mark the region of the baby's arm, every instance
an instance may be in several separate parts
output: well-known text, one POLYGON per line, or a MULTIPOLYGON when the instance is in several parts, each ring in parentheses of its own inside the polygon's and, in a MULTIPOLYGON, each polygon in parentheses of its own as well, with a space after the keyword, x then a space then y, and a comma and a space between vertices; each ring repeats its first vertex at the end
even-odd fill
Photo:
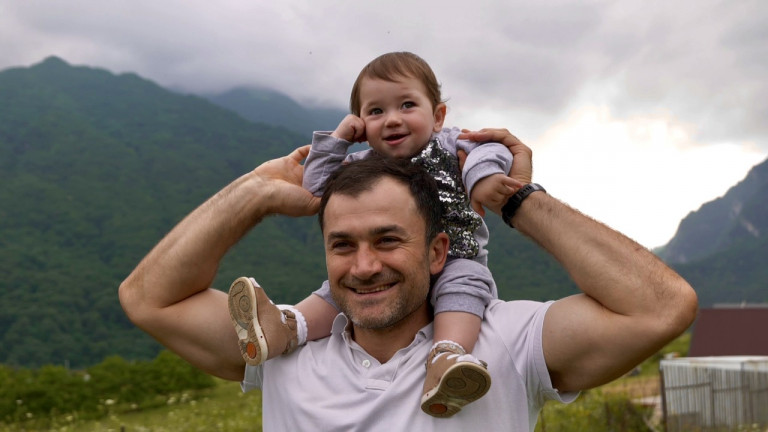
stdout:
POLYGON ((304 164, 304 172, 302 186, 315 196, 321 196, 323 192, 325 183, 329 176, 342 164, 346 157, 348 148, 355 142, 365 141, 365 131, 364 122, 358 116, 347 115, 332 133, 324 132, 314 132, 310 152, 304 164))
POLYGON ((352 114, 348 114, 340 123, 331 135, 336 138, 351 142, 362 142, 366 141, 365 124, 361 118, 352 114))
POLYGON ((459 140, 457 146, 468 153, 462 172, 463 180, 470 198, 472 208, 481 216, 485 216, 484 206, 494 211, 498 212, 510 196, 516 192, 517 182, 507 176, 512 166, 512 155, 506 147, 497 143, 480 144, 459 140))
POLYGON ((470 194, 470 202, 473 209, 481 216, 485 216, 484 206, 490 209, 500 209, 517 190, 516 186, 517 182, 505 174, 497 173, 480 179, 474 186, 470 194))

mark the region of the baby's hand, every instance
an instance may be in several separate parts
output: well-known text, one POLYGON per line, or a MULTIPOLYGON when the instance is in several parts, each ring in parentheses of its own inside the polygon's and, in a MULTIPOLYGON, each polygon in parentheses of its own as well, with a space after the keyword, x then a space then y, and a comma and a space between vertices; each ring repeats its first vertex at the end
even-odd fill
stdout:
POLYGON ((336 129, 331 135, 336 138, 345 140, 351 142, 361 142, 366 141, 365 127, 365 123, 360 117, 350 114, 348 114, 339 124, 336 129))
POLYGON ((517 190, 517 186, 518 182, 504 174, 499 173, 491 175, 480 180, 475 184, 471 192, 470 200, 472 208, 481 216, 485 216, 484 206, 495 213, 500 214, 502 208, 507 201, 517 190))

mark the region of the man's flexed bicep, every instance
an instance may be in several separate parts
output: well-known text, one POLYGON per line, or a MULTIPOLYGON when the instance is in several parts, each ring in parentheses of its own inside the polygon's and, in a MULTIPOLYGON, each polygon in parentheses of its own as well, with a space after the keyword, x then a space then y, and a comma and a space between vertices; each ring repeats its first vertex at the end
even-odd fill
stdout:
POLYGON ((645 248, 623 235, 598 222, 583 215, 544 193, 539 192, 530 195, 523 203, 514 218, 514 226, 549 252, 560 262, 583 293, 559 300, 550 307, 544 321, 543 346, 548 368, 555 387, 563 391, 581 390, 600 385, 623 375, 687 329, 695 318, 697 302, 695 293, 688 283, 645 248))
POLYGON ((244 373, 245 363, 239 350, 237 337, 230 320, 227 304, 227 295, 223 292, 211 289, 205 290, 172 305, 161 308, 143 301, 137 296, 137 291, 129 289, 130 280, 126 280, 124 290, 121 285, 120 296, 121 303, 132 322, 145 331, 167 348, 194 366, 209 374, 228 380, 241 381, 244 373))

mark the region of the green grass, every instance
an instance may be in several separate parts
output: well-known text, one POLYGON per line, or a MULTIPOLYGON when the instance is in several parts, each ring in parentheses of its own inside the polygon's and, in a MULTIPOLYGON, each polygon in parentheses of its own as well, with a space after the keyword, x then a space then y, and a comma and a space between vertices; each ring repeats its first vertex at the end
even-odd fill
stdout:
POLYGON ((652 432, 647 423, 651 419, 653 412, 651 407, 641 407, 634 404, 626 395, 605 393, 598 389, 583 392, 575 402, 566 405, 549 401, 541 411, 536 427, 535 432, 579 432, 583 431, 596 432, 652 432))
POLYGON ((583 392, 576 401, 567 405, 551 402, 546 403, 540 414, 535 432, 575 432, 587 430, 595 432, 604 431, 629 431, 638 432, 651 430, 647 425, 657 423, 662 420, 648 407, 641 407, 630 403, 636 399, 658 395, 660 387, 659 364, 661 359, 668 355, 687 357, 690 343, 691 333, 685 332, 638 366, 635 372, 595 389, 583 392))
POLYGON ((109 415, 98 420, 81 420, 72 416, 63 416, 51 419, 32 419, 26 423, 0 424, 0 432, 23 431, 27 432, 40 431, 73 432, 106 431, 124 432, 204 431, 261 431, 261 392, 255 390, 243 395, 238 383, 217 380, 217 384, 213 389, 194 392, 186 392, 168 397, 165 401, 150 409, 132 410, 130 406, 111 406, 109 415))
MULTIPOLYGON (((50 418, 31 418, 25 422, 10 424, 0 423, 0 432, 43 431, 69 432, 108 431, 122 432, 147 431, 159 432, 168 431, 260 431, 262 427, 261 406, 261 392, 256 390, 243 395, 237 383, 217 379, 215 387, 206 390, 190 391, 166 397, 159 397, 149 406, 143 408, 127 405, 111 404, 109 400, 102 403, 108 415, 97 420, 85 420, 73 415, 67 415, 50 418)), ((643 363, 639 369, 639 374, 622 378, 598 389, 585 392, 574 403, 567 405, 548 403, 542 411, 536 431, 556 432, 618 430, 647 430, 636 421, 640 418, 649 418, 650 412, 628 404, 629 400, 658 390, 658 367, 660 359, 669 353, 687 354, 690 341, 690 333, 685 333, 643 363)))

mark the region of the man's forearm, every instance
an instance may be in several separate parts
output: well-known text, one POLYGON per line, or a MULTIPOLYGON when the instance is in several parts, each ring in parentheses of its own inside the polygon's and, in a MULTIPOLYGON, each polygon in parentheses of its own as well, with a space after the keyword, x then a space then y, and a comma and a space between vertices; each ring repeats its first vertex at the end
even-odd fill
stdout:
POLYGON ((150 252, 121 285, 119 291, 120 303, 131 321, 167 347, 198 368, 222 378, 236 380, 242 379, 244 362, 237 347, 237 339, 232 329, 227 311, 226 294, 209 288, 223 255, 267 213, 268 188, 262 187, 265 181, 253 172, 239 178, 202 204, 172 229, 150 252))
POLYGON ((230 321, 225 293, 209 288, 216 274, 219 263, 228 250, 265 216, 271 214, 281 214, 291 216, 306 216, 316 213, 320 201, 301 187, 303 168, 301 164, 309 151, 309 145, 297 149, 284 157, 264 162, 251 172, 237 179, 192 212, 155 246, 121 285, 119 291, 120 302, 131 321, 189 362, 203 370, 226 379, 242 380, 244 362, 237 345, 237 338, 230 321))
POLYGON ((226 252, 235 244, 264 216, 263 192, 258 185, 264 182, 252 172, 239 178, 198 207, 167 234, 143 260, 126 281, 136 291, 134 295, 140 296, 144 304, 160 308, 173 304, 209 287, 215 275, 220 261, 226 252))
POLYGON ((691 290, 685 281, 645 248, 625 236, 571 208, 543 192, 535 192, 525 200, 513 219, 513 225, 524 234, 531 238, 556 258, 565 268, 582 291, 613 312, 624 315, 659 313, 659 306, 669 306, 665 301, 678 295, 680 290, 691 290))
POLYGON ((512 220, 514 226, 535 241, 555 257, 565 268, 584 294, 560 299, 548 309, 543 328, 542 345, 553 385, 561 391, 582 390, 603 384, 620 376, 660 349, 689 326, 695 317, 697 305, 695 292, 684 280, 646 249, 625 236, 583 215, 543 192, 534 192, 525 199, 512 220))

